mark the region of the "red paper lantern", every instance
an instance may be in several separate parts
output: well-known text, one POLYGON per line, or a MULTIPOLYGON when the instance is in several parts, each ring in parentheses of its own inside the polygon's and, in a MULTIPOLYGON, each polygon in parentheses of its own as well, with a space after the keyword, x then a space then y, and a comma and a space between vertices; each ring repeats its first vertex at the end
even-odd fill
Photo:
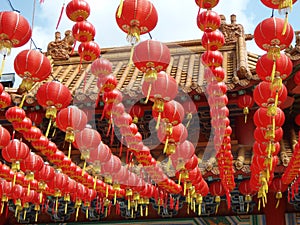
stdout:
POLYGON ((20 14, 14 11, 3 11, 5 12, 0 12, 0 25, 1 23, 0 32, 0 49, 6 49, 7 53, 9 53, 11 48, 15 47, 19 47, 24 45, 30 40, 32 33, 32 31, 29 22, 20 14))
POLYGON ((204 32, 203 36, 202 37, 202 46, 208 51, 214 51, 218 50, 224 45, 225 41, 225 40, 224 36, 222 32, 218 30, 214 30, 216 31, 208 32, 204 32))
POLYGON ((31 111, 27 112, 27 116, 32 122, 35 126, 39 126, 42 123, 43 119, 43 114, 44 114, 43 112, 39 110, 40 111, 31 111))
POLYGON ((66 175, 62 173, 55 173, 54 176, 53 180, 52 180, 46 184, 50 187, 49 188, 56 190, 55 191, 55 195, 57 196, 61 196, 64 191, 65 190, 67 189, 69 180, 67 175, 66 175))
POLYGON ((88 3, 86 1, 82 0, 71 0, 67 5, 66 9, 66 13, 69 19, 75 22, 78 22, 86 20, 89 17, 90 13, 90 7, 88 3))
POLYGON ((218 205, 220 203, 221 199, 220 197, 226 194, 226 190, 223 185, 221 181, 214 181, 216 182, 212 182, 209 186, 209 191, 211 194, 211 195, 215 196, 215 201, 218 205))
POLYGON ((100 173, 101 164, 106 162, 109 161, 112 156, 111 150, 110 149, 107 145, 102 142, 101 142, 96 149, 91 150, 90 152, 90 156, 88 160, 87 161, 92 164, 96 173, 100 173))
POLYGON ((217 50, 218 51, 206 51, 202 54, 201 59, 201 61, 205 66, 210 67, 217 67, 222 66, 223 58, 223 56, 221 52, 217 50))
POLYGON ((97 148, 101 142, 101 137, 99 133, 94 129, 87 127, 75 134, 75 141, 74 143, 76 147, 80 150, 81 154, 84 159, 88 159, 89 157, 90 151, 97 148))
POLYGON ((137 123, 139 118, 142 118, 144 115, 144 111, 143 107, 142 107, 139 105, 133 105, 130 109, 130 114, 133 118, 133 123, 137 123))
POLYGON ((211 96, 221 96, 225 94, 226 94, 227 90, 227 85, 223 82, 210 82, 207 86, 206 90, 208 95, 211 96))
POLYGON ((266 107, 271 106, 275 104, 279 106, 286 100, 287 96, 287 89, 285 85, 283 83, 281 87, 278 91, 274 91, 271 89, 271 85, 270 82, 264 81, 262 81, 256 86, 253 92, 253 94, 254 100, 257 105, 261 107, 266 107), (276 101, 277 98, 277 102, 276 101))
POLYGON ((264 20, 260 23, 259 23, 255 29, 254 34, 255 41, 258 47, 259 47, 263 50, 268 52, 274 57, 276 57, 280 51, 289 47, 292 41, 294 36, 294 32, 292 26, 289 24, 287 24, 286 31, 284 35, 283 32, 285 24, 285 20, 280 18, 272 17, 264 20))
POLYGON ((44 107, 46 108, 46 118, 53 119, 57 118, 56 117, 57 111, 61 110, 63 108, 67 107, 70 103, 72 99, 71 93, 69 89, 64 85, 61 83, 57 81, 50 81, 52 82, 43 83, 45 84, 41 85, 37 91, 36 97, 39 104, 44 107))
POLYGON ((13 122, 20 122, 24 119, 26 115, 25 111, 21 108, 17 106, 12 106, 14 107, 11 107, 6 111, 5 116, 8 121, 12 123, 13 122))
POLYGON ((4 90, 4 88, 1 82, 0 84, 0 93, 1 95, 4 90))
MULTIPOLYGON (((254 117, 254 123, 257 127, 272 128, 273 130, 273 116, 269 115, 268 110, 268 108, 264 108, 260 107, 255 113, 253 119, 254 117)), ((276 111, 274 116, 275 122, 275 129, 277 129, 283 125, 285 120, 285 116, 283 111, 279 108, 277 106, 276 111)))
POLYGON ((270 0, 261 0, 262 3, 266 6, 273 9, 277 9, 281 10, 286 8, 290 8, 291 9, 293 4, 298 0, 280 0, 276 1, 270 0))
POLYGON ((132 117, 127 113, 126 112, 122 113, 119 117, 114 118, 114 124, 120 128, 124 126, 129 127, 129 126, 132 122, 132 117))
POLYGON ((84 20, 84 21, 77 22, 73 25, 72 30, 72 34, 77 41, 82 42, 86 42, 93 41, 96 33, 95 27, 89 22, 84 20))
POLYGON ((49 143, 50 142, 48 138, 43 135, 42 134, 38 140, 33 140, 31 143, 32 146, 37 150, 42 151, 48 147, 49 143))
POLYGON ((110 177, 114 174, 118 172, 121 168, 121 162, 119 158, 117 156, 113 155, 112 155, 109 160, 101 165, 101 174, 105 176, 106 177, 110 177))
POLYGON ((133 43, 133 44, 139 42, 140 38, 140 35, 151 32, 155 27, 157 23, 158 19, 157 11, 154 6, 150 1, 146 0, 124 0, 122 4, 120 4, 117 10, 116 15, 116 21, 120 29, 126 33, 127 33, 127 38, 128 42, 133 43))
MULTIPOLYGON (((184 109, 180 103, 174 100, 172 100, 165 103, 164 104, 164 110, 161 114, 161 118, 165 123, 170 124, 173 126, 175 126, 182 122, 182 121, 184 118, 184 109)), ((152 112, 153 117, 155 118, 159 117, 158 116, 159 111, 154 109, 152 112)))
POLYGON ((170 155, 174 168, 180 167, 184 167, 185 163, 192 158, 195 152, 195 148, 193 144, 190 141, 186 140, 185 141, 177 146, 176 149, 175 153, 170 155))
POLYGON ((10 142, 11 135, 10 134, 8 130, 7 129, 0 125, 0 149, 1 149, 7 146, 10 142))
POLYGON ((247 116, 249 113, 249 108, 253 107, 254 103, 253 97, 251 95, 245 94, 244 95, 240 95, 238 98, 238 103, 237 101, 238 107, 243 109, 243 113, 245 116, 245 124, 247 121, 247 116))
POLYGON ((101 77, 100 75, 97 80, 97 87, 98 87, 100 91, 99 91, 100 93, 104 91, 105 92, 109 92, 115 89, 118 83, 117 78, 112 74, 105 76, 101 77))
POLYGON ((96 42, 92 41, 88 41, 90 42, 85 42, 81 43, 78 47, 78 52, 80 56, 80 59, 83 60, 90 62, 93 61, 99 57, 101 52, 99 45, 96 42))
POLYGON ((75 138, 75 133, 80 131, 84 129, 87 123, 87 118, 84 112, 77 107, 75 106, 70 106, 68 107, 63 109, 57 114, 56 121, 57 127, 63 131, 66 132, 65 140, 70 143, 74 142, 75 138))
POLYGON ((112 64, 109 60, 102 57, 93 61, 93 63, 91 65, 91 73, 96 76, 100 77, 102 76, 106 76, 112 73, 112 64))
POLYGON ((17 139, 12 139, 7 146, 2 149, 2 155, 5 160, 12 163, 12 170, 15 172, 19 170, 20 170, 20 162, 25 159, 28 155, 30 151, 28 146, 24 143, 20 141, 17 139))
POLYGON ((221 23, 221 19, 218 13, 215 12, 211 10, 206 10, 208 11, 203 11, 198 14, 197 17, 197 25, 201 31, 202 30, 204 32, 210 32, 214 31, 220 27, 221 23))
POLYGON ((0 194, 2 197, 2 205, 3 203, 3 202, 7 202, 11 196, 12 195, 12 191, 13 187, 11 182, 7 182, 6 180, 2 179, 0 182, 0 194))
POLYGON ((141 42, 135 46, 133 57, 133 62, 136 67, 145 74, 144 77, 144 81, 147 82, 151 82, 157 79, 157 74, 158 72, 166 70, 167 66, 169 65, 170 59, 171 58, 169 48, 164 44, 158 41, 152 40, 148 40, 141 42))
POLYGON ((52 163, 56 165, 56 164, 60 164, 64 159, 65 158, 65 154, 61 151, 57 149, 55 153, 51 155, 48 156, 48 160, 52 163))
POLYGON ((199 161, 197 155, 194 154, 186 163, 185 165, 185 169, 190 170, 194 169, 195 167, 199 167, 198 166, 199 161))
POLYGON ((25 88, 26 90, 30 90, 34 82, 39 82, 44 80, 49 77, 52 71, 52 69, 50 61, 45 55, 40 52, 36 50, 23 50, 15 57, 14 64, 14 68, 16 72, 23 80, 21 86, 25 88))
POLYGON ((208 9, 210 9, 216 6, 219 2, 219 0, 195 0, 196 4, 201 8, 208 9))
POLYGON ((261 142, 269 142, 270 140, 274 142, 278 142, 282 139, 283 135, 283 129, 281 127, 275 130, 275 135, 274 135, 272 130, 268 130, 263 128, 256 127, 256 129, 254 131, 254 137, 256 141, 261 142))
POLYGON ((255 140, 253 147, 253 153, 260 156, 264 156, 266 157, 270 155, 274 156, 277 155, 280 150, 280 144, 279 142, 271 143, 273 144, 267 143, 260 143, 256 141, 255 140))
POLYGON ((54 168, 47 163, 45 163, 43 167, 38 171, 35 174, 36 179, 40 182, 48 183, 49 182, 52 180, 53 180, 55 173, 54 168))
POLYGON ((20 122, 16 121, 12 123, 13 126, 15 130, 21 132, 21 133, 29 131, 32 126, 32 121, 27 117, 26 117, 20 122))
MULTIPOLYGON (((265 54, 259 58, 256 65, 256 71, 260 79, 266 81, 270 82, 274 65, 274 61, 270 55, 266 54, 265 54)), ((283 53, 279 53, 281 55, 276 58, 275 67, 275 72, 274 76, 277 78, 282 78, 280 79, 285 80, 292 72, 293 68, 293 64, 290 58, 283 53)))
POLYGON ((10 94, 9 94, 5 91, 3 91, 0 95, 0 108, 3 109, 4 109, 11 105, 11 98, 10 94))

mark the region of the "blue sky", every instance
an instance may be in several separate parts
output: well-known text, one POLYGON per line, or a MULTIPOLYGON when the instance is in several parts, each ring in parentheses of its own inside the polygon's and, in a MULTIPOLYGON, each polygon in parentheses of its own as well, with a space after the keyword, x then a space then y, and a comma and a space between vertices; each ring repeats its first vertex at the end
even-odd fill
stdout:
MULTIPOLYGON (((202 34, 197 27, 196 22, 196 17, 198 10, 194 0, 151 0, 158 11, 158 23, 155 29, 151 33, 153 39, 165 42, 172 41, 187 40, 201 38, 202 34)), ((126 34, 119 29, 115 21, 115 12, 119 4, 120 0, 87 0, 91 7, 91 15, 88 19, 96 28, 96 42, 102 47, 108 47, 129 45, 126 41, 126 34)), ((266 7, 258 0, 220 0, 219 5, 213 10, 226 16, 228 23, 231 14, 237 14, 237 22, 243 24, 246 33, 252 33, 258 23, 264 19, 271 16, 271 9, 266 7)), ((67 4, 69 0, 65 1, 61 0, 45 0, 42 5, 36 0, 36 4, 32 37, 37 46, 46 52, 48 43, 54 39, 55 28, 63 3, 67 4)), ((34 0, 11 0, 12 5, 16 9, 32 23, 34 0)), ((292 11, 289 16, 289 21, 295 30, 300 30, 300 4, 298 0, 295 4, 292 11)), ((26 46, 12 50, 12 54, 8 57, 4 72, 14 72, 13 65, 13 60, 16 54, 24 49, 29 49, 29 43, 26 46)), ((58 30, 63 34, 66 30, 71 29, 74 23, 68 19, 64 13, 58 30)), ((11 10, 8 0, 1 0, 0 11, 6 11, 11 10)), ((248 45, 248 50, 257 53, 261 53, 254 43, 249 42, 248 45)), ((274 16, 283 17, 285 15, 280 15, 276 11, 274 16)), ((149 35, 144 35, 141 40, 148 39, 149 35)))

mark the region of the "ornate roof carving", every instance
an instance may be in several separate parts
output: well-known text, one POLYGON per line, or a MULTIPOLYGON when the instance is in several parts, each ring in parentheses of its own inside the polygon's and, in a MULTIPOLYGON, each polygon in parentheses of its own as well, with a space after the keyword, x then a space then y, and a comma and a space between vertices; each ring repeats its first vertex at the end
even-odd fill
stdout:
POLYGON ((300 60, 300 31, 295 31, 296 38, 296 42, 294 47, 292 46, 291 46, 287 49, 286 49, 285 53, 286 51, 287 56, 289 56, 292 61, 296 61, 300 60))

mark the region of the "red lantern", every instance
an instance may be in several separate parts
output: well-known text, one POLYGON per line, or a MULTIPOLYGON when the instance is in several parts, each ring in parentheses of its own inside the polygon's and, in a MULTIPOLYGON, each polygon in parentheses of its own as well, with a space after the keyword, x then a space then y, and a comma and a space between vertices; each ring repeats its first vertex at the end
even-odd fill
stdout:
POLYGON ((15 172, 20 170, 20 162, 25 159, 28 155, 30 151, 28 146, 24 143, 20 141, 17 139, 12 139, 7 146, 2 149, 2 155, 5 160, 12 163, 12 170, 15 172))
POLYGON ((100 90, 100 92, 109 92, 115 89, 117 85, 118 82, 116 78, 113 74, 111 74, 103 77, 99 76, 97 80, 97 86, 100 90))
POLYGON ((49 143, 50 142, 48 138, 43 135, 42 134, 38 140, 33 140, 31 143, 33 147, 37 150, 42 151, 48 147, 49 143))
POLYGON ((197 155, 194 154, 186 163, 185 165, 185 169, 190 170, 194 169, 195 167, 199 167, 198 166, 199 161, 197 155))
POLYGON ((109 60, 102 57, 93 61, 93 63, 91 65, 91 73, 96 76, 100 77, 102 76, 106 76, 112 73, 112 64, 109 60))
POLYGON ((227 85, 223 82, 210 82, 207 86, 206 90, 208 95, 211 96, 221 96, 225 94, 226 94, 227 90, 227 85))
POLYGON ((163 71, 162 71, 157 74, 157 80, 151 83, 147 82, 144 82, 142 86, 142 91, 144 95, 152 101, 157 103, 158 105, 152 107, 156 108, 160 108, 164 106, 160 104, 158 104, 160 102, 169 101, 173 100, 176 96, 178 92, 178 86, 175 79, 163 71))
POLYGON ((1 199, 2 203, 1 210, 1 214, 3 213, 4 203, 4 202, 8 202, 8 201, 12 194, 12 191, 13 187, 11 182, 7 182, 6 180, 2 179, 0 182, 0 195, 2 196, 1 199))
POLYGON ((184 167, 185 163, 190 159, 192 158, 195 152, 195 148, 194 145, 190 141, 186 140, 185 141, 177 146, 176 149, 175 153, 171 155, 170 156, 172 160, 172 163, 175 168, 182 167, 184 167))
POLYGON ((204 32, 203 36, 202 37, 202 46, 208 51, 214 51, 218 50, 224 45, 225 41, 225 40, 224 36, 222 32, 218 30, 214 30, 216 31, 208 32, 204 32))
POLYGON ((139 105, 133 105, 130 109, 130 114, 133 118, 133 123, 137 123, 139 118, 142 118, 144 115, 144 109, 139 105))
POLYGON ((70 143, 69 148, 68 158, 70 158, 71 150, 71 143, 74 142, 75 138, 75 132, 77 132, 84 129, 87 123, 87 117, 84 112, 75 106, 70 106, 67 108, 65 108, 61 110, 58 114, 56 118, 56 123, 58 128, 65 132, 66 132, 65 141, 69 142, 70 143))
MULTIPOLYGON (((216 182, 212 182, 209 186, 209 190, 211 194, 211 195, 215 196, 215 202, 217 203, 217 207, 218 207, 221 201, 221 196, 225 195, 226 194, 226 190, 223 185, 221 181, 214 181, 216 182)), ((218 209, 219 208, 216 208, 216 213, 218 209)))
MULTIPOLYGON (((182 121, 184 118, 184 109, 180 103, 174 100, 172 100, 165 103, 164 104, 164 110, 161 114, 161 118, 165 123, 170 124, 173 126, 175 126, 182 122, 182 121)), ((153 109, 152 114, 156 119, 158 116, 159 111, 154 110, 153 109)))
POLYGON ((277 155, 280 150, 280 144, 279 142, 271 143, 260 143, 256 141, 253 146, 253 153, 260 156, 265 156, 265 157, 273 155, 271 156, 273 156, 277 155))
POLYGON ((37 91, 36 97, 39 104, 44 107, 46 108, 46 118, 53 119, 57 118, 56 117, 57 111, 61 110, 63 108, 67 107, 70 103, 72 99, 71 93, 69 89, 64 85, 61 83, 57 81, 50 81, 52 82, 43 83, 45 84, 41 85, 37 91))
POLYGON ((253 119, 254 117, 254 122, 257 127, 271 128, 275 130, 274 131, 283 125, 285 120, 285 116, 283 111, 279 108, 277 106, 276 111, 274 116, 271 115, 270 116, 267 108, 259 108, 255 113, 253 119), (273 117, 275 120, 275 127, 273 127, 273 117))
POLYGON ((276 208, 278 208, 280 199, 282 198, 282 193, 286 191, 288 187, 288 185, 284 184, 283 185, 282 179, 278 177, 273 179, 271 184, 270 185, 270 191, 274 192, 276 193, 276 197, 277 201, 276 208))
POLYGON ((101 142, 96 149, 91 150, 90 152, 90 156, 88 160, 87 161, 92 164, 94 169, 96 173, 100 173, 101 164, 106 162, 109 161, 112 156, 111 150, 110 149, 107 145, 102 142, 101 142))
POLYGON ((59 197, 61 196, 64 191, 68 186, 68 182, 69 182, 68 176, 62 173, 55 173, 54 176, 53 180, 52 180, 46 184, 50 187, 49 188, 56 190, 55 191, 55 195, 59 197))
POLYGON ((289 24, 287 24, 286 31, 284 35, 282 31, 284 30, 285 22, 285 20, 280 18, 272 17, 264 20, 259 24, 257 26, 254 32, 254 36, 256 44, 263 50, 268 52, 273 58, 277 56, 279 52, 280 51, 289 47, 292 41, 294 36, 294 32, 292 26, 289 24))
POLYGON ((49 77, 52 71, 52 69, 50 61, 45 55, 40 52, 36 50, 23 50, 15 57, 14 64, 14 68, 16 72, 23 80, 21 86, 25 88, 26 90, 30 90, 34 82, 39 82, 44 80, 49 77))
MULTIPOLYGON (((260 79, 266 81, 270 82, 272 78, 271 77, 273 73, 274 67, 274 60, 267 54, 262 55, 257 62, 256 67, 256 71, 260 79)), ((283 53, 280 53, 280 56, 276 58, 274 76, 276 78, 280 78, 284 81, 292 72, 293 68, 293 64, 290 58, 283 53)))
POLYGON ((36 179, 40 182, 44 183, 45 184, 51 181, 52 180, 53 180, 55 173, 54 168, 47 163, 45 163, 43 167, 38 171, 35 174, 36 179))
POLYGON ((26 117, 20 122, 16 121, 12 123, 13 126, 15 130, 21 132, 21 133, 29 131, 32 126, 32 121, 27 117, 26 117))
POLYGON ((254 137, 256 141, 261 142, 269 142, 270 140, 274 142, 278 142, 282 139, 283 135, 283 129, 281 127, 275 130, 275 135, 274 135, 272 130, 268 130, 263 128, 256 127, 256 129, 254 131, 254 137))
POLYGON ((243 113, 245 116, 245 124, 247 121, 247 116, 249 113, 249 108, 253 107, 254 103, 253 97, 251 95, 245 94, 244 95, 240 95, 238 98, 238 102, 237 103, 239 108, 243 108, 243 113))
POLYGON ((8 121, 12 123, 13 122, 20 122, 24 119, 26 115, 25 111, 21 108, 17 106, 12 106, 14 107, 11 107, 6 111, 5 116, 8 121))
POLYGON ((210 9, 216 6, 219 2, 219 0, 195 0, 196 4, 201 8, 208 9, 210 9))
POLYGON ((64 159, 65 158, 65 154, 61 151, 57 149, 55 153, 51 155, 48 156, 48 160, 52 163, 56 165, 56 164, 60 164, 64 159))
POLYGON ((99 45, 95 42, 94 41, 90 41, 88 42, 84 42, 80 44, 78 48, 78 52, 80 56, 81 60, 89 61, 89 62, 93 61, 99 57, 101 52, 99 45))
POLYGON ((5 91, 3 91, 0 95, 0 108, 3 109, 8 108, 6 107, 10 106, 11 102, 11 98, 10 94, 9 94, 5 91))
POLYGON ((169 64, 171 56, 170 57, 170 52, 167 46, 164 44, 158 41, 152 40, 145 40, 147 41, 140 42, 135 48, 133 56, 133 62, 136 67, 145 74, 144 77, 144 81, 147 82, 151 82, 157 79, 157 74, 158 72, 166 70, 166 69, 169 64))
POLYGON ((0 84, 0 93, 1 95, 4 90, 4 88, 1 82, 0 84))
POLYGON ((119 158, 117 156, 113 155, 112 155, 109 160, 101 165, 101 174, 105 176, 106 177, 110 177, 114 174, 118 172, 121 168, 121 162, 119 158))
POLYGON ((8 130, 7 129, 0 125, 0 149, 1 149, 7 146, 10 142, 11 135, 10 134, 8 130))
POLYGON ((127 113, 126 112, 122 113, 119 117, 114 118, 114 124, 120 128, 124 126, 129 127, 129 126, 132 122, 132 117, 127 113))
POLYGON ((200 12, 197 16, 197 25, 201 31, 202 30, 204 32, 210 32, 214 31, 220 27, 221 23, 221 19, 218 13, 215 12, 211 10, 207 10, 207 11, 200 12))
POLYGON ((75 23, 72 29, 72 34, 77 41, 82 42, 86 42, 93 41, 95 36, 96 31, 95 28, 90 22, 86 21, 81 21, 75 23))
POLYGON ((69 2, 66 8, 66 13, 69 19, 75 22, 78 22, 86 20, 89 17, 90 13, 90 7, 88 3, 86 1, 82 0, 73 0, 69 2))
POLYGON ((277 9, 281 10, 284 9, 289 8, 291 9, 293 4, 298 0, 280 0, 276 1, 268 0, 261 0, 262 3, 266 6, 273 9, 277 9))
POLYGON ((40 111, 29 111, 27 114, 27 116, 32 122, 35 126, 39 126, 42 123, 43 119, 43 112, 39 110, 40 111))
POLYGON ((223 58, 223 56, 221 52, 217 50, 218 51, 206 51, 202 54, 201 59, 201 61, 205 66, 210 67, 217 67, 222 66, 223 58))
POLYGON ((14 47, 19 47, 24 45, 30 40, 32 33, 32 31, 29 22, 20 14, 14 11, 3 11, 5 12, 0 12, 0 25, 1 23, 0 32, 0 49, 6 49, 8 54, 9 53, 11 48, 14 47))
POLYGON ((126 33, 127 33, 127 41, 134 44, 140 41, 140 35, 151 32, 155 27, 157 23, 158 19, 157 11, 154 6, 150 1, 146 0, 124 0, 119 6, 116 13, 116 21, 120 29, 126 33))

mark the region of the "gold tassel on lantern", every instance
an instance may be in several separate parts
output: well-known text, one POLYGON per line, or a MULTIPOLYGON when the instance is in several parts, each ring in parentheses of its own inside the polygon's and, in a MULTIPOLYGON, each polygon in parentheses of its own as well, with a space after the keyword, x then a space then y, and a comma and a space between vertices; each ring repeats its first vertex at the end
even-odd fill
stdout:
POLYGON ((217 202, 215 214, 219 213, 218 212, 218 210, 221 200, 220 196, 216 196, 215 199, 216 204, 217 202))
POLYGON ((117 17, 120 18, 122 14, 123 5, 123 1, 125 0, 120 0, 119 8, 118 9, 117 13, 117 17))
POLYGON ((244 123, 247 123, 247 117, 249 113, 249 108, 248 107, 244 107, 243 109, 243 113, 245 117, 244 119, 244 123))
POLYGON ((282 197, 282 192, 277 192, 276 195, 277 203, 276 204, 276 208, 278 208, 280 201, 280 200, 282 197))
POLYGON ((4 70, 6 58, 6 54, 4 54, 3 57, 0 70, 0 79, 4 70))

